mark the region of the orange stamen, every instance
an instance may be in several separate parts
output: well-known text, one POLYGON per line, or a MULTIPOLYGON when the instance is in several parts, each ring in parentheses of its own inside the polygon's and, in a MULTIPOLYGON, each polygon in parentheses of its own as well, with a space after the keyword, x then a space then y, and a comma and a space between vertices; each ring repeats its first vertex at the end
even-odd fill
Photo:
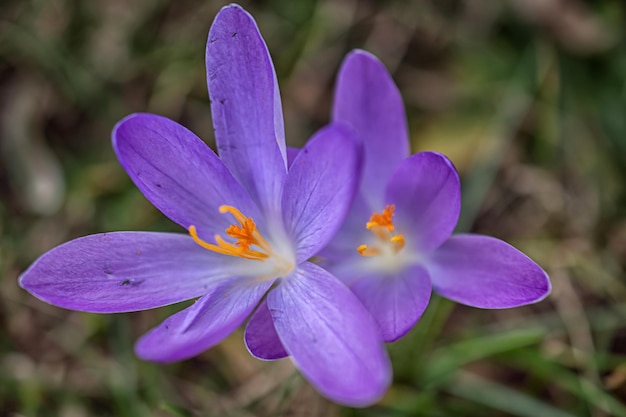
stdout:
POLYGON ((188 230, 194 241, 203 248, 225 255, 239 257, 246 259, 262 261, 270 256, 272 252, 271 246, 262 236, 257 229, 254 220, 242 214, 239 210, 232 206, 223 205, 219 207, 220 214, 229 213, 236 219, 239 225, 235 224, 230 225, 225 231, 227 235, 235 240, 234 244, 226 241, 219 235, 215 235, 216 244, 209 243, 203 240, 198 236, 196 226, 190 225, 188 230), (256 246, 261 249, 260 251, 251 249, 251 246, 256 246))
POLYGON ((393 236, 389 241, 393 244, 394 252, 398 252, 402 249, 403 249, 405 245, 405 241, 404 236, 400 234, 400 235, 393 236))
MULTIPOLYGON (((386 245, 391 244, 394 253, 397 253, 404 248, 405 244, 404 236, 401 234, 396 235, 392 233, 395 229, 393 222, 393 217, 395 209, 395 205, 386 205, 382 213, 374 212, 366 224, 366 228, 371 231, 382 244, 386 245)), ((381 248, 376 246, 371 247, 371 248, 364 244, 357 247, 357 250, 360 255, 368 257, 379 255, 383 252, 381 248)))
POLYGON ((375 247, 371 248, 368 248, 367 245, 363 244, 358 247, 357 250, 361 256, 369 257, 379 255, 381 251, 380 250, 380 249, 375 247))
POLYGON ((370 219, 366 224, 366 229, 370 230, 375 227, 379 226, 382 227, 386 227, 389 232, 393 231, 394 227, 392 219, 395 209, 395 205, 386 205, 384 209, 382 214, 374 212, 370 219))

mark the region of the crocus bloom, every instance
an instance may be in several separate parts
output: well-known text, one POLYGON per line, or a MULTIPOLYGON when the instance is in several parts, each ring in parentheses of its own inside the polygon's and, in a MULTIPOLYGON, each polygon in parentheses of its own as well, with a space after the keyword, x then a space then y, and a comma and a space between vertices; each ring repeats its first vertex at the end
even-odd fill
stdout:
POLYGON ((364 163, 358 194, 344 225, 323 253, 329 261, 327 267, 350 287, 376 319, 386 342, 397 340, 415 325, 427 306, 432 290, 454 301, 479 308, 510 308, 536 302, 544 298, 550 292, 550 282, 545 272, 528 257, 504 241, 478 234, 460 234, 451 236, 459 218, 461 202, 459 177, 452 163, 443 155, 431 151, 410 155, 407 124, 400 94, 383 65, 371 54, 356 50, 346 58, 339 72, 335 93, 333 113, 333 121, 346 123, 353 127, 364 143, 364 163))
POLYGON ((104 313, 124 312, 148 309, 199 297, 193 305, 172 316, 140 339, 136 346, 136 355, 149 361, 168 362, 192 357, 221 341, 253 314, 245 334, 248 349, 256 356, 269 359, 268 349, 290 355, 303 374, 325 395, 338 402, 358 406, 368 405, 382 396, 390 381, 390 365, 375 322, 351 291, 342 282, 321 267, 307 261, 329 241, 342 223, 358 185, 361 148, 348 129, 333 123, 316 134, 294 160, 288 173, 281 104, 275 73, 267 48, 252 17, 234 4, 221 10, 210 29, 206 52, 207 77, 219 157, 194 134, 179 124, 158 115, 134 114, 119 122, 113 133, 113 146, 121 164, 143 194, 162 212, 189 232, 185 234, 122 232, 93 235, 70 241, 41 256, 20 278, 20 285, 38 298, 55 305, 76 310, 104 313))

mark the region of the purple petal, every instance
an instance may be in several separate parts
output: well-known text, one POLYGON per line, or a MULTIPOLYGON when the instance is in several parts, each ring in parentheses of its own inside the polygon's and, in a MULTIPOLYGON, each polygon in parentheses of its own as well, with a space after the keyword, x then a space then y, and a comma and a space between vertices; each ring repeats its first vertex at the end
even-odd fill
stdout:
POLYGON ((342 125, 334 124, 320 130, 299 153, 291 166, 284 189, 282 201, 283 217, 288 231, 296 242, 298 263, 308 259, 324 246, 333 236, 345 218, 357 186, 357 177, 360 166, 360 150, 350 131, 342 125))
POLYGON ((319 256, 327 260, 337 261, 344 263, 349 258, 354 257, 358 259, 363 259, 358 253, 357 248, 371 238, 371 232, 366 228, 366 224, 374 211, 365 200, 361 193, 357 193, 341 227, 326 246, 320 251, 319 256))
POLYGON ((286 152, 288 167, 292 167, 291 166, 296 157, 300 151, 300 149, 299 148, 287 147, 287 151, 286 152))
POLYGON ((388 204, 394 204, 396 208, 394 220, 398 232, 404 234, 408 245, 421 252, 427 252, 439 246, 449 238, 457 224, 461 207, 460 184, 459 177, 452 163, 443 155, 432 152, 423 152, 411 156, 403 161, 394 172, 387 187, 386 200, 388 204))
POLYGON ((232 5, 223 8, 216 17, 210 31, 206 49, 207 78, 216 140, 220 156, 236 177, 246 188, 257 203, 268 213, 275 212, 278 208, 280 193, 287 171, 282 110, 276 77, 270 55, 252 16, 238 6, 232 5))
POLYGON ((258 209, 245 191, 211 149, 189 130, 175 122, 163 117, 149 114, 134 114, 124 119, 117 124, 113 132, 113 146, 121 164, 142 193, 161 211, 172 220, 186 229, 195 224, 201 236, 211 237, 216 233, 222 233, 233 221, 232 217, 218 213, 220 205, 231 205, 236 207, 249 217, 260 220, 258 209))
POLYGON ((158 362, 170 362, 190 358, 208 349, 221 341, 243 323, 246 318, 256 306, 274 281, 269 281, 257 283, 249 279, 230 279, 216 284, 209 293, 201 298, 192 306, 168 318, 159 326, 153 329, 139 340, 135 347, 136 353, 141 359, 158 362))
POLYGON ((364 143, 364 163, 361 186, 361 191, 371 205, 379 206, 383 201, 385 187, 395 167, 409 155, 409 145, 407 125, 404 108, 399 91, 382 63, 374 56, 364 51, 357 50, 347 56, 340 69, 335 90, 333 114, 333 120, 346 123, 353 127, 364 143))
POLYGON ((431 284, 428 273, 422 266, 418 265, 405 269, 393 276, 375 275, 366 276, 356 280, 350 287, 378 323, 385 342, 393 342, 406 334, 419 320, 429 303, 431 292, 431 284))
POLYGON ((434 289, 443 296, 463 304, 481 308, 506 308, 519 306, 540 301, 548 295, 551 287, 548 276, 538 265, 525 255, 504 241, 481 235, 455 235, 430 255, 424 263, 431 277, 434 289))
POLYGON ((390 364, 377 328, 371 317, 358 300, 340 281, 316 265, 307 262, 300 265, 298 272, 284 280, 268 294, 267 302, 277 332, 286 350, 302 372, 322 394, 334 401, 351 406, 366 406, 378 400, 384 393, 391 381, 390 364))
POLYGON ((83 237, 66 243, 53 249, 42 256, 20 277, 20 285, 35 296, 46 302, 69 309, 103 313, 136 311, 162 306, 196 297, 206 292, 206 286, 215 279, 223 276, 226 270, 216 265, 214 256, 193 242, 189 236, 177 234, 137 232, 116 232, 83 237))
POLYGON ((267 302, 263 301, 253 315, 247 325, 245 332, 245 343, 250 353, 255 357, 262 360, 274 360, 284 358, 288 355, 281 343, 274 327, 271 315, 267 306, 267 302))

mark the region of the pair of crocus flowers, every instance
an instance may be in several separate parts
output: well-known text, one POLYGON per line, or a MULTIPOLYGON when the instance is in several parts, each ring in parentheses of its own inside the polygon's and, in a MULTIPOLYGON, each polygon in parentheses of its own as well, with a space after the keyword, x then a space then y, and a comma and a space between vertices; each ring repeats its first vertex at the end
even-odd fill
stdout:
POLYGON ((40 299, 64 308, 99 313, 127 312, 148 309, 197 298, 196 303, 172 316, 138 340, 136 354, 147 361, 168 362, 190 358, 217 344, 250 317, 245 330, 245 343, 253 356, 268 360, 290 356, 302 373, 325 396, 344 405, 366 406, 381 398, 391 381, 390 364, 383 344, 401 337, 417 322, 427 305, 433 288, 443 296, 468 305, 485 308, 514 307, 538 301, 547 295, 551 286, 545 273, 528 257, 500 240, 478 235, 451 235, 458 219, 460 207, 460 180, 451 162, 441 154, 426 152, 410 156, 405 116, 399 92, 381 63, 369 54, 358 50, 347 57, 338 76, 332 123, 315 134, 301 151, 286 148, 279 91, 271 57, 252 17, 237 5, 222 8, 211 27, 206 50, 207 78, 219 157, 188 129, 164 117, 137 113, 122 120, 113 131, 113 146, 121 164, 144 195, 164 214, 187 230, 188 234, 121 232, 92 235, 68 242, 43 255, 20 278, 21 286, 40 299))

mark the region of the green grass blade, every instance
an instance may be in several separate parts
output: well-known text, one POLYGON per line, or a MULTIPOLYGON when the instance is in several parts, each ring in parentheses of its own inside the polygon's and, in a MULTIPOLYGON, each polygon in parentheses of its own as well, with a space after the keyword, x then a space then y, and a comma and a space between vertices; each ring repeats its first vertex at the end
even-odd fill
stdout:
POLYGON ((560 417, 576 417, 574 415, 556 408, 524 393, 508 388, 502 385, 465 372, 463 372, 460 376, 451 382, 446 388, 447 391, 457 396, 486 406, 491 408, 509 413, 515 416, 524 417, 537 417, 541 416, 560 417))

